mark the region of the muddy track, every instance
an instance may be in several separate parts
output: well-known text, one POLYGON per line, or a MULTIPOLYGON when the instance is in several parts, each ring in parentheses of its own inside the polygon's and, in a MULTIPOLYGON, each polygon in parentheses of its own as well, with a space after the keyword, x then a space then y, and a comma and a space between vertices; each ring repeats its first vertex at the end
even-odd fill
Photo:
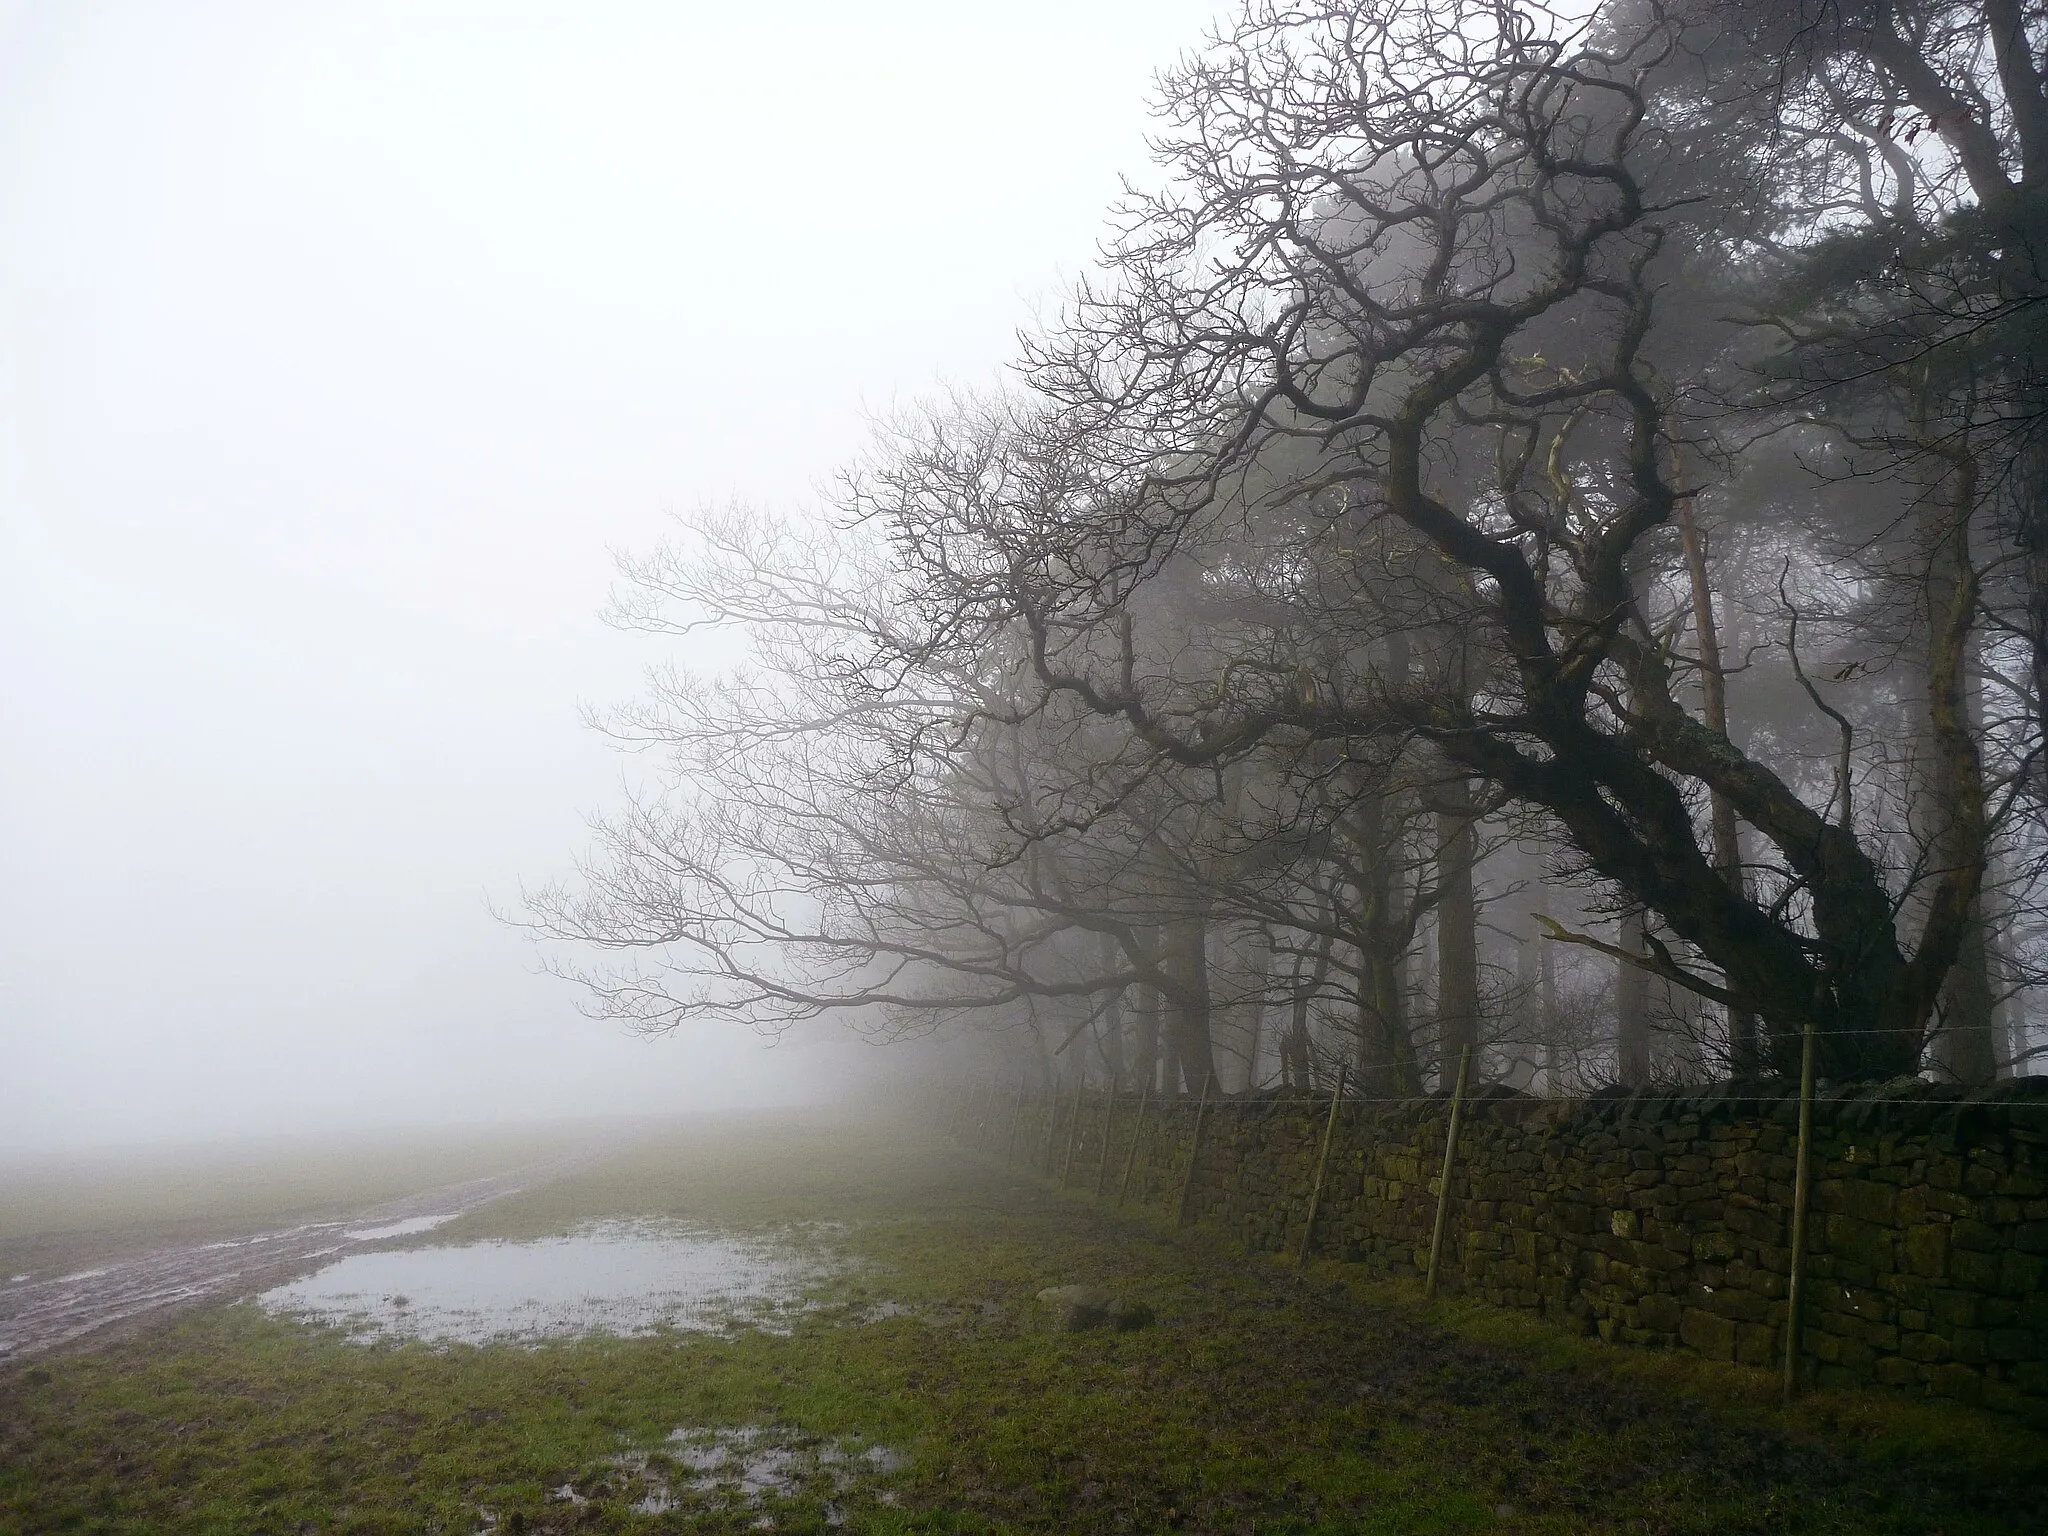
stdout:
POLYGON ((494 1175, 446 1185, 365 1208, 349 1216, 204 1242, 164 1243, 130 1255, 112 1257, 80 1271, 44 1279, 0 1280, 0 1367, 80 1341, 96 1342, 123 1334, 177 1309, 247 1295, 285 1281, 326 1259, 437 1226, 504 1196, 554 1180, 599 1154, 592 1148, 494 1175))

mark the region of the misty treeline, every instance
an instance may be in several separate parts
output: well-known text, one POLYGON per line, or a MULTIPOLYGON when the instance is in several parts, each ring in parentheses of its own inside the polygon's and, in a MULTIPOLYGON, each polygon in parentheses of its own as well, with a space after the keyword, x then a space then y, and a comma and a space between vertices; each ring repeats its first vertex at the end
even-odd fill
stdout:
POLYGON ((841 1013, 883 1032, 980 1034, 996 1062, 1186 1092, 1351 1082, 1387 1098, 1437 1090, 1469 1045, 1479 1072, 1540 1092, 1788 1072, 1810 1026, 1824 1079, 1929 1073, 1975 1085, 2028 1067, 2048 1033, 2029 1011, 2048 978, 2048 794, 2041 753, 2048 667, 2048 5, 2010 0, 1622 0, 1595 11, 1482 0, 1260 0, 1160 80, 1155 181, 1126 192, 1096 270, 1019 350, 1012 389, 903 413, 844 474, 827 520, 734 509, 691 518, 669 546, 625 562, 615 622, 661 635, 743 634, 744 665, 664 672, 606 727, 661 760, 659 783, 607 820, 577 881, 529 893, 529 915, 605 1015, 658 1031, 702 1015, 770 1028, 841 1013))

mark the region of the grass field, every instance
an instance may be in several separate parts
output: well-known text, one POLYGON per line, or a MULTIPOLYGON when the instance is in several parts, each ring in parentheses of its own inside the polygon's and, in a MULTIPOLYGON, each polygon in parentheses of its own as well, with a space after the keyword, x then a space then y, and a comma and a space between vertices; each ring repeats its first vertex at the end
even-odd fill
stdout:
POLYGON ((1453 1304, 1426 1310, 1409 1292, 1320 1265, 1303 1278, 1273 1261, 1106 1212, 928 1140, 843 1119, 734 1124, 648 1143, 465 1217, 435 1241, 546 1236, 601 1217, 671 1217, 743 1232, 808 1232, 840 1261, 787 1333, 677 1334, 519 1346, 365 1345, 240 1304, 197 1312, 98 1348, 77 1349, 0 1371, 0 1531, 381 1532, 742 1530, 920 1532, 1981 1532, 2037 1529, 2048 1502, 2048 1442, 1991 1417, 1870 1396, 1816 1395, 1784 1415, 1763 1375, 1586 1345, 1529 1321, 1453 1304), (881 1451, 835 1483, 815 1476, 743 1499, 688 1492, 650 1505, 644 1473, 682 1455, 676 1429, 881 1451), (1137 1332, 1054 1332, 1034 1293, 1071 1280, 1097 1283, 1151 1304, 1159 1321, 1137 1332))
POLYGON ((205 1240, 301 1222, 345 1216, 387 1199, 511 1170, 560 1156, 618 1131, 568 1122, 531 1128, 480 1127, 471 1130, 349 1137, 297 1138, 161 1149, 99 1151, 31 1159, 22 1155, 0 1160, 0 1280, 24 1270, 40 1277, 164 1242, 205 1240))

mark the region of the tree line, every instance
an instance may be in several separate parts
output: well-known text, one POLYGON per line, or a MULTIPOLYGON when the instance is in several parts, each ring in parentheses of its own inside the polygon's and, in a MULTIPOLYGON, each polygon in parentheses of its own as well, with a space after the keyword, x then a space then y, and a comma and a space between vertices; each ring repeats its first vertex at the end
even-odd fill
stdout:
POLYGON ((832 1014, 884 1033, 972 1035, 1000 1060, 1188 1093, 1349 1080, 1383 1098, 1440 1089, 1466 1047, 1487 1076, 1546 1093, 1788 1072, 1809 1029, 1827 1079, 1933 1074, 1975 1086, 2030 1067, 2048 1034, 2029 1011, 2048 972, 2043 708, 2048 695, 2048 84, 2048 6, 2011 0, 1618 0, 1593 11, 1504 0, 1255 0, 1158 81, 1155 175, 1115 208, 1099 266, 1018 350, 1010 389, 938 400, 890 421, 838 482, 830 517, 708 511, 623 568, 612 620, 668 638, 735 631, 747 660, 723 671, 672 665, 604 726, 661 763, 654 785, 604 820, 578 878, 527 893, 527 920, 602 1015, 658 1032, 702 1016, 774 1029, 832 1014))

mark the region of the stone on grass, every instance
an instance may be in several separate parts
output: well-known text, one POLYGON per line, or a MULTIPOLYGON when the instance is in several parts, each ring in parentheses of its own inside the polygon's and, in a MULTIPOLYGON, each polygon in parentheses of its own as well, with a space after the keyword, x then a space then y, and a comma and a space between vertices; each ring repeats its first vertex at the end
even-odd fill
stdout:
POLYGON ((1143 1303, 1119 1298, 1101 1287, 1083 1284, 1075 1284, 1047 1288, 1037 1293, 1037 1299, 1052 1308, 1062 1331, 1078 1332, 1107 1324, 1119 1330, 1130 1330, 1145 1326, 1153 1320, 1151 1309, 1143 1303))
POLYGON ((1116 1298, 1107 1309, 1107 1320, 1111 1326, 1119 1331, 1131 1331, 1145 1327, 1154 1321, 1154 1314, 1150 1306, 1142 1302, 1116 1298))

